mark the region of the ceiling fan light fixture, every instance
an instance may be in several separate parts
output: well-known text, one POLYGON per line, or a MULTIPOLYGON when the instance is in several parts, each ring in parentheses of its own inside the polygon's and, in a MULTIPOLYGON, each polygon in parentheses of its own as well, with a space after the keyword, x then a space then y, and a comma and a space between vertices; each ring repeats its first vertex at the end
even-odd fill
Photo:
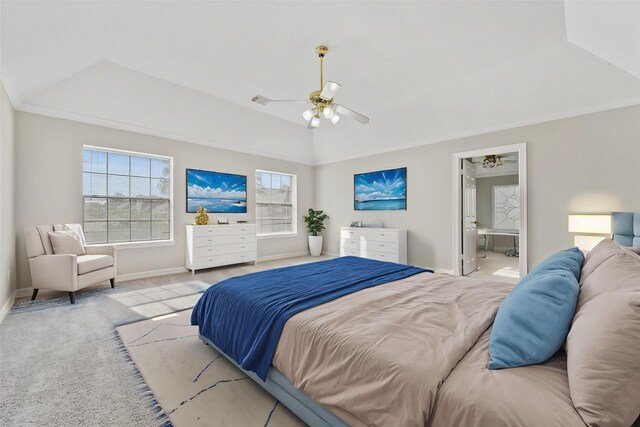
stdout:
POLYGON ((263 105, 275 103, 297 103, 306 104, 311 107, 301 113, 307 124, 307 128, 311 129, 319 127, 321 114, 326 119, 331 120, 334 125, 344 116, 366 125, 370 119, 363 115, 334 102, 334 97, 341 87, 338 83, 331 81, 324 82, 324 74, 323 61, 329 49, 325 46, 317 46, 316 51, 320 64, 320 82, 319 89, 310 92, 307 99, 303 100, 291 99, 271 99, 261 95, 255 95, 251 100, 256 103, 263 105))
POLYGON ((483 167, 486 168, 491 168, 498 167, 503 165, 502 158, 502 156, 498 155, 486 155, 483 161, 483 167))
POLYGON ((308 121, 313 117, 314 113, 313 109, 309 108, 311 109, 306 110, 302 113, 303 117, 306 121, 308 121))

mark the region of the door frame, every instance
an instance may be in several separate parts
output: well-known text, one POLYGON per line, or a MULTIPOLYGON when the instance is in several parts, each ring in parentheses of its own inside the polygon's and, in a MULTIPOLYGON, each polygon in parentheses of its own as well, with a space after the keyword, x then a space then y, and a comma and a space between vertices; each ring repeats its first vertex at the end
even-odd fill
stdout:
POLYGON ((485 148, 470 151, 453 153, 453 199, 452 203, 453 209, 453 274, 458 276, 462 275, 462 198, 460 163, 461 159, 496 154, 518 153, 518 167, 520 194, 520 205, 521 209, 520 216, 519 257, 519 268, 520 278, 524 277, 528 271, 528 260, 527 199, 527 169, 526 142, 514 144, 485 148))

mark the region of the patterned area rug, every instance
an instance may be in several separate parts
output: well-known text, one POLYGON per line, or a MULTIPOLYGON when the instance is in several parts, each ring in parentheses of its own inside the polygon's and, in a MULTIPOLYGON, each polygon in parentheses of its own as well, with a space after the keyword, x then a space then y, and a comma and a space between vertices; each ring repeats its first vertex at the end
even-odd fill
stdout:
POLYGON ((305 424, 215 350, 203 343, 197 336, 197 327, 190 326, 191 309, 118 327, 117 332, 127 352, 173 425, 177 427, 188 426, 278 427, 301 426, 305 424))

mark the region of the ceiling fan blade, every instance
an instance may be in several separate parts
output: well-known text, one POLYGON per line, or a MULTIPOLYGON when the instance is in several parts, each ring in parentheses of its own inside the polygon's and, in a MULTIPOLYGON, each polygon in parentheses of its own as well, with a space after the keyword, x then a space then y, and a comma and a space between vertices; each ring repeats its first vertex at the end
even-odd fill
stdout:
POLYGON ((368 123, 370 119, 367 117, 350 109, 347 108, 337 104, 335 112, 341 115, 341 116, 345 116, 355 120, 363 124, 367 124, 368 123))
POLYGON ((333 99, 335 95, 341 87, 341 85, 335 82, 329 81, 324 85, 324 87, 321 92, 320 95, 321 97, 327 99, 333 99))
POLYGON ((274 100, 261 95, 255 95, 251 100, 259 104, 264 105, 271 103, 306 103, 309 101, 307 100, 274 100))

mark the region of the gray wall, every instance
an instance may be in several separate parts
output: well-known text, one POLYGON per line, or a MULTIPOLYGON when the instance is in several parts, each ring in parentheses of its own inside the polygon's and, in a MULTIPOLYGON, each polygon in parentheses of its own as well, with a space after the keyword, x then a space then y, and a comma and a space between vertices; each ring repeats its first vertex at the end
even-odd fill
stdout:
POLYGON ((527 142, 528 196, 529 266, 534 265, 551 252, 572 245, 573 238, 567 231, 567 214, 571 212, 606 212, 614 210, 640 211, 640 192, 638 182, 640 151, 640 105, 522 127, 320 166, 316 168, 316 207, 324 210, 331 216, 324 234, 327 238, 326 248, 332 253, 338 253, 339 228, 355 220, 382 219, 387 227, 405 228, 409 230, 409 262, 413 264, 451 270, 453 245, 452 157, 454 153, 489 147, 527 142), (353 210, 353 173, 408 166, 408 210, 404 211, 357 212, 353 210))
POLYGON ((15 262, 15 250, 16 246, 15 239, 14 216, 14 151, 15 147, 14 130, 14 109, 0 81, 0 310, 12 298, 15 290, 16 275, 15 262))
MULTIPOLYGON (((195 214, 185 214, 185 168, 192 168, 248 175, 248 213, 242 216, 250 221, 254 221, 254 178, 256 169, 260 169, 295 174, 298 179, 298 236, 258 240, 258 257, 264 257, 294 254, 307 251, 307 236, 302 216, 314 201, 314 171, 312 166, 183 142, 93 125, 22 112, 16 112, 16 161, 15 168, 16 190, 16 221, 18 257, 18 287, 31 287, 22 230, 28 225, 57 223, 82 222, 82 144, 170 156, 174 158, 174 220, 175 244, 169 246, 123 250, 119 252, 118 274, 128 274, 185 266, 185 225, 193 223, 195 214)), ((219 216, 213 213, 210 217, 214 220, 219 216)))
MULTIPOLYGON (((476 179, 476 211, 477 219, 479 223, 478 227, 485 228, 492 228, 493 224, 493 186, 500 185, 518 185, 518 175, 506 175, 504 176, 482 177, 476 179)), ((510 249, 512 245, 512 238, 505 236, 493 236, 489 242, 495 250, 503 250, 510 249)))

